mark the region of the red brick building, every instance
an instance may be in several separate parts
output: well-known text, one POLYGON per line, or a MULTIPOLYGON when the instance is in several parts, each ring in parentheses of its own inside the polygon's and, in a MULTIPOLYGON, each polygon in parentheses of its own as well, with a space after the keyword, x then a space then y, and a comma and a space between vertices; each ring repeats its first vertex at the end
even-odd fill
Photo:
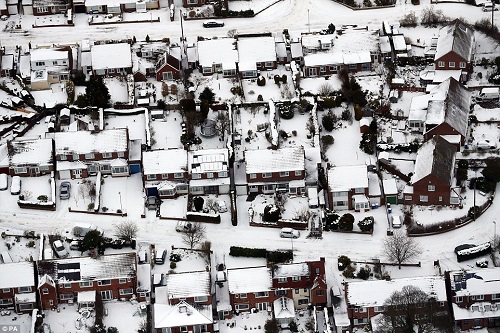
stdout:
POLYGON ((76 178, 83 178, 95 174, 99 171, 103 174, 110 174, 113 176, 128 176, 130 172, 128 164, 129 154, 129 136, 128 129, 124 128, 122 129, 112 129, 100 131, 80 131, 60 132, 54 133, 56 168, 59 179, 76 178))
POLYGON ((369 190, 369 182, 367 165, 346 166, 339 166, 330 168, 327 172, 328 186, 328 198, 329 208, 333 210, 346 210, 365 211, 370 209, 370 203, 368 198, 369 190))
POLYGON ((459 190, 454 189, 454 174, 456 147, 440 136, 435 136, 429 141, 423 144, 418 151, 413 175, 411 181, 412 185, 406 186, 404 190, 404 204, 431 205, 457 205, 460 203, 459 196, 459 190))
POLYGON ((15 263, 6 263, 0 264, 0 309, 9 308, 13 308, 18 313, 30 313, 36 306, 36 296, 35 291, 36 287, 34 266, 33 262, 19 262, 15 263))
POLYGON ((444 277, 436 276, 395 279, 390 281, 382 280, 371 280, 359 282, 349 282, 345 284, 345 295, 347 307, 347 312, 351 327, 351 332, 354 327, 362 328, 371 323, 373 317, 387 312, 386 301, 393 292, 400 291, 407 286, 412 286, 417 288, 429 295, 436 302, 439 311, 448 312, 447 296, 444 277))
POLYGON ((326 306, 327 302, 327 286, 325 280, 325 272, 324 257, 319 261, 310 261, 301 263, 283 264, 276 265, 273 270, 272 286, 273 290, 288 288, 292 290, 294 305, 296 309, 304 308, 311 304, 317 306, 326 306))
POLYGON ((182 301, 198 306, 212 306, 212 297, 210 272, 205 270, 203 271, 199 271, 178 273, 166 274, 164 277, 165 285, 160 287, 155 287, 156 303, 167 304, 176 304, 182 301))
POLYGON ((167 332, 174 333, 185 333, 189 332, 198 333, 204 333, 213 332, 213 324, 211 306, 193 306, 185 301, 181 301, 175 305, 154 303, 154 332, 159 333, 167 332))
POLYGON ((190 178, 187 167, 187 152, 183 149, 170 149, 166 150, 143 151, 142 155, 142 167, 143 179, 147 195, 159 196, 161 198, 172 198, 182 194, 187 194, 189 187, 188 182, 190 178))
POLYGON ((9 141, 8 145, 9 161, 9 174, 12 176, 22 176, 29 177, 40 176, 51 173, 54 169, 54 164, 53 151, 54 143, 52 139, 38 139, 34 140, 17 140, 9 141))
POLYGON ((468 25, 456 19, 453 23, 441 29, 438 37, 434 62, 436 71, 441 71, 445 70, 452 71, 461 71, 461 81, 466 82, 469 78, 472 71, 472 66, 474 58, 474 51, 475 45, 474 30, 468 25))
POLYGON ((456 326, 463 330, 500 327, 499 303, 500 303, 500 268, 460 271, 453 271, 445 273, 450 301, 456 326))
POLYGON ((221 148, 219 149, 208 149, 189 151, 188 154, 188 170, 190 177, 189 188, 189 192, 194 195, 215 194, 228 194, 230 189, 229 166, 229 149, 221 148))
POLYGON ((129 299, 136 295, 137 277, 137 265, 135 252, 118 254, 104 255, 97 258, 86 257, 48 260, 41 260, 37 262, 39 281, 37 289, 40 297, 41 307, 46 310, 66 303, 80 303, 80 298, 85 298, 85 302, 89 302, 89 292, 99 293, 103 301, 118 299, 129 299))
POLYGON ((277 190, 286 192, 296 195, 300 195, 305 193, 305 156, 304 147, 299 146, 275 149, 248 150, 244 152, 246 164, 247 193, 273 193, 277 190))

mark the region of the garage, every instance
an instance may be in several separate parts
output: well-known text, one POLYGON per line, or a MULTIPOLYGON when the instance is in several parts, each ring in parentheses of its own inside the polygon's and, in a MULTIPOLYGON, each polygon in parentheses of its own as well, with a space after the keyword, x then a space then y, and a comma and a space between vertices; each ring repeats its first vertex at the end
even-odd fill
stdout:
POLYGON ((59 176, 59 179, 70 179, 71 177, 71 171, 69 170, 59 170, 58 172, 59 176))

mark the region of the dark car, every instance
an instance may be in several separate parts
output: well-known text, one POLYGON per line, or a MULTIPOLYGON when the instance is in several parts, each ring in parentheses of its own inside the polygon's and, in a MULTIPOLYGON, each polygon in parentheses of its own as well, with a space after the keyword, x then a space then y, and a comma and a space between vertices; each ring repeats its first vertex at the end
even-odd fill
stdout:
POLYGON ((146 200, 146 206, 148 210, 156 210, 158 205, 158 200, 156 196, 148 196, 146 200))
POLYGON ((173 262, 177 262, 181 261, 181 256, 179 254, 175 253, 171 253, 171 256, 170 254, 169 260, 173 262))
POLYGON ((203 23, 203 27, 207 28, 218 27, 222 27, 224 26, 224 22, 212 20, 208 21, 206 21, 203 23))

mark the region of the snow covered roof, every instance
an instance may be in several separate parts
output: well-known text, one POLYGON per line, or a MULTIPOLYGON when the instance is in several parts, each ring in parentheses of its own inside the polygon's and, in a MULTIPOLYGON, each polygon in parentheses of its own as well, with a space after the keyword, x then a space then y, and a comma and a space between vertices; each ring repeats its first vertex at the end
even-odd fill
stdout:
POLYGON ((232 269, 227 269, 228 291, 232 294, 268 291, 272 289, 272 277, 270 268, 263 266, 261 267, 240 268, 232 269))
POLYGON ((395 51, 406 51, 407 49, 406 43, 404 37, 404 35, 393 35, 392 39, 393 41, 395 51))
POLYGON ((309 66, 330 65, 338 65, 343 64, 343 57, 341 53, 333 53, 327 52, 329 53, 314 53, 308 54, 304 56, 304 62, 305 66, 309 66))
POLYGON ((131 52, 131 46, 127 43, 116 43, 118 44, 113 44, 93 45, 91 49, 92 67, 94 70, 112 68, 128 68, 132 67, 131 52))
POLYGON ((370 53, 378 53, 380 48, 379 45, 379 34, 378 30, 344 29, 342 35, 337 35, 336 38, 335 43, 332 49, 332 52, 352 53, 356 53, 368 51, 370 53))
POLYGON ((205 150, 188 151, 188 164, 190 173, 200 173, 215 172, 228 171, 228 149, 203 149, 205 150))
POLYGON ((439 59, 450 52, 454 52, 468 62, 472 60, 472 54, 474 46, 474 31, 467 25, 457 19, 452 24, 442 28, 439 33, 435 57, 435 61, 439 59))
POLYGON ((77 302, 80 303, 84 303, 95 302, 96 298, 96 290, 92 290, 90 291, 79 291, 77 294, 77 302))
POLYGON ((136 276, 136 255, 134 251, 127 253, 123 253, 107 255, 102 255, 95 259, 90 257, 78 257, 62 259, 42 260, 37 262, 38 272, 39 276, 48 275, 59 282, 70 281, 76 281, 97 280, 115 278, 131 278, 136 276))
POLYGON ((68 60, 69 58, 69 54, 67 50, 60 50, 40 48, 41 49, 32 49, 30 52, 30 57, 31 63, 42 61, 59 60, 68 60))
POLYGON ((290 45, 290 52, 293 59, 295 59, 303 57, 303 53, 302 44, 299 42, 291 42, 290 45))
POLYGON ((240 62, 251 62, 255 63, 276 61, 276 49, 274 37, 268 36, 270 37, 264 37, 242 38, 238 39, 238 54, 240 62))
POLYGON ((277 299, 273 302, 273 304, 274 314, 276 319, 284 319, 291 318, 295 319, 295 308, 293 299, 285 297, 281 297, 277 299))
POLYGON ((460 307, 454 303, 452 304, 453 310, 453 316, 456 321, 461 320, 465 320, 483 318, 498 318, 500 315, 500 302, 495 303, 489 302, 476 302, 465 308, 460 307))
POLYGON ((484 295, 500 293, 500 268, 496 267, 494 268, 490 268, 477 270, 455 271, 450 272, 451 289, 454 290, 456 296, 484 295))
POLYGON ((296 147, 287 147, 274 150, 270 149, 248 150, 244 152, 246 163, 246 174, 260 173, 265 172, 272 172, 291 171, 304 170, 305 166, 304 146, 298 146, 296 147))
POLYGON ((10 54, 6 54, 8 55, 3 55, 1 59, 1 68, 6 70, 10 70, 13 69, 14 63, 14 55, 10 54))
POLYGON ((444 278, 439 276, 421 276, 419 277, 414 277, 389 280, 373 280, 358 282, 348 282, 346 286, 347 290, 347 302, 350 306, 361 307, 382 306, 392 293, 396 291, 401 291, 404 286, 413 286, 418 288, 438 301, 447 301, 445 283, 444 278))
POLYGON ((137 291, 146 292, 152 291, 151 290, 151 265, 147 264, 140 264, 142 265, 137 265, 137 291))
POLYGON ((391 48, 389 37, 390 36, 381 36, 379 37, 380 49, 381 53, 391 53, 392 49, 391 48))
POLYGON ((24 287, 27 286, 35 286, 34 267, 33 262, 21 261, 23 262, 12 263, 8 263, 0 264, 0 289, 24 287))
POLYGON ((204 271, 200 271, 196 272, 191 272, 168 274, 166 275, 167 297, 170 298, 183 298, 201 296, 206 296, 210 295, 210 272, 204 271))
POLYGON ((15 300, 16 304, 23 303, 35 303, 36 301, 36 293, 34 292, 30 292, 32 293, 16 293, 15 296, 15 300))
POLYGON ((199 62, 202 67, 211 67, 215 64, 222 64, 223 69, 232 69, 236 68, 236 64, 238 61, 238 52, 235 45, 236 43, 235 39, 231 38, 219 38, 221 39, 216 39, 200 41, 198 43, 198 54, 199 62))
POLYGON ((381 195, 381 191, 379 177, 376 173, 370 172, 366 175, 368 175, 368 182, 369 186, 368 191, 368 195, 371 197, 377 197, 381 195))
POLYGON ((18 165, 35 164, 40 164, 44 165, 52 163, 53 159, 52 154, 52 139, 37 139, 35 140, 15 140, 10 142, 11 147, 9 153, 10 164, 14 166, 18 165))
POLYGON ((453 171, 455 160, 456 147, 455 146, 439 136, 434 136, 433 138, 422 145, 417 152, 417 154, 414 173, 412 177, 412 182, 414 184, 423 178, 431 174, 435 175, 439 179, 440 179, 447 184, 451 185, 451 180, 453 176, 453 171))
POLYGON ((397 184, 395 179, 393 178, 389 178, 391 179, 385 179, 382 181, 385 195, 397 195, 398 193, 397 184))
POLYGON ((302 46, 307 49, 316 49, 321 48, 322 45, 329 45, 330 48, 334 43, 336 35, 332 34, 327 34, 323 35, 319 34, 306 34, 301 37, 302 46))
POLYGON ((174 305, 162 304, 154 304, 154 328, 178 327, 185 326, 204 325, 213 323, 212 316, 212 306, 199 306, 195 308, 184 301, 182 301, 174 305))
POLYGON ((368 173, 366 165, 356 165, 354 166, 342 166, 332 167, 328 172, 328 183, 330 191, 346 191, 357 188, 368 188, 368 173))
POLYGON ((98 152, 102 153, 107 152, 125 152, 128 148, 128 129, 110 129, 97 132, 84 131, 66 132, 58 132, 54 134, 55 144, 55 154, 59 155, 82 154, 94 152, 98 152))
POLYGON ((81 58, 80 56, 81 61, 80 65, 82 66, 80 67, 88 67, 92 66, 92 53, 90 52, 81 52, 81 58))
POLYGON ((300 276, 306 276, 310 274, 309 267, 310 266, 306 263, 295 263, 291 264, 278 264, 274 273, 273 278, 285 277, 300 276))
POLYGON ((143 152, 142 158, 143 168, 143 175, 151 175, 165 173, 182 173, 187 171, 187 152, 183 149, 170 149, 166 150, 159 150, 149 151, 143 152))

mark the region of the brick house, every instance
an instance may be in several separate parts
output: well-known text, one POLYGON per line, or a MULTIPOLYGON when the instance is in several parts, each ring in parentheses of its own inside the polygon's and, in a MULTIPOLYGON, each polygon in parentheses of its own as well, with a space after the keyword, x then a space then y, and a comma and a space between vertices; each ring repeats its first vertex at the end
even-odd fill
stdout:
MULTIPOLYGON (((33 0, 32 3, 32 10, 31 10, 33 15, 37 16, 59 14, 64 13, 71 7, 68 0, 52 0, 48 1, 42 0, 33 0)), ((29 14, 25 10, 25 14, 29 14)), ((24 8, 24 1, 23 6, 24 8)))
POLYGON ((474 35, 474 30, 468 25, 457 19, 451 24, 442 28, 439 32, 434 60, 435 70, 438 71, 460 71, 460 81, 465 82, 469 79, 474 59, 475 40, 474 35))
POLYGON ((468 129, 468 118, 471 105, 471 93, 463 85, 453 78, 449 78, 433 89, 429 95, 428 102, 425 109, 418 108, 411 110, 408 119, 410 128, 423 132, 424 138, 426 141, 431 139, 435 135, 447 136, 447 140, 454 143, 459 148, 464 144, 468 129))
POLYGON ((204 333, 213 332, 213 321, 212 317, 211 306, 201 306, 195 307, 185 301, 181 301, 175 305, 155 303, 153 308, 154 314, 154 332, 159 333, 167 332, 174 333, 192 332, 195 333, 204 333))
POLYGON ((200 271, 166 274, 164 276, 164 282, 165 286, 155 287, 156 303, 165 304, 176 304, 182 301, 184 301, 198 308, 200 306, 212 306, 211 280, 209 271, 200 271))
POLYGON ((459 188, 456 192, 453 187, 456 147, 440 136, 435 136, 429 141, 423 144, 417 152, 414 172, 411 181, 411 185, 407 185, 404 189, 404 204, 433 205, 459 205, 459 188))
POLYGON ((89 302, 89 294, 99 293, 103 301, 118 299, 130 299, 136 294, 137 278, 137 265, 135 252, 108 255, 103 255, 95 259, 90 257, 43 260, 37 262, 39 281, 37 290, 39 294, 42 309, 50 309, 61 304, 68 304, 78 303, 80 298, 84 298, 85 302, 89 302))
POLYGON ((51 139, 38 139, 34 140, 17 140, 9 141, 7 145, 9 153, 9 174, 12 176, 40 176, 51 173, 54 169, 54 164, 53 151, 54 141, 51 139))
POLYGON ((160 56, 155 65, 155 76, 157 81, 168 80, 176 80, 180 79, 182 68, 182 64, 181 47, 174 48, 170 47, 170 51, 164 53, 160 56), (176 50, 178 52, 172 52, 176 50))
POLYGON ((500 327, 500 316, 499 312, 500 300, 500 268, 494 268, 475 270, 465 270, 446 272, 445 275, 448 289, 449 301, 451 302, 453 314, 456 326, 463 330, 468 330, 486 328, 500 327))
POLYGON ((91 48, 91 52, 92 74, 98 76, 125 76, 132 73, 132 60, 130 43, 118 43, 116 44, 111 44, 93 45, 91 48))
POLYGON ((228 194, 230 185, 229 170, 229 149, 221 148, 219 149, 207 149, 191 151, 188 152, 188 172, 190 176, 189 187, 189 192, 194 195, 211 194, 228 194))
POLYGON ((254 78, 258 76, 261 70, 262 71, 272 70, 277 68, 277 59, 275 39, 271 36, 266 36, 262 37, 242 38, 238 38, 238 70, 241 78, 254 78))
POLYGON ((59 179, 77 178, 83 178, 95 174, 99 171, 103 174, 110 174, 113 176, 129 176, 129 170, 128 162, 129 154, 129 137, 128 128, 122 129, 112 129, 100 131, 76 131, 60 132, 54 133, 56 166, 57 174, 59 179))
POLYGON ((271 304, 280 297, 285 297, 292 298, 292 289, 286 288, 273 290, 272 283, 272 270, 265 266, 256 267, 228 269, 227 272, 229 299, 233 311, 237 312, 242 312, 251 311, 252 307, 262 311, 266 311, 271 310, 271 304))
POLYGON ((330 168, 327 173, 328 185, 328 196, 329 208, 333 210, 346 210, 365 211, 370 209, 369 194, 369 180, 367 166, 365 165, 356 165, 354 166, 339 166, 330 168))
POLYGON ((418 277, 395 279, 389 281, 385 280, 370 280, 359 282, 347 282, 344 289, 347 308, 347 312, 351 327, 351 331, 355 328, 362 328, 371 323, 371 321, 376 315, 384 314, 387 310, 385 303, 393 292, 400 291, 406 286, 413 286, 418 288, 433 298, 440 312, 448 313, 448 305, 447 296, 444 278, 439 276, 425 276, 423 277, 418 277))
POLYGON ((244 151, 246 166, 247 193, 273 193, 277 190, 284 191, 294 195, 301 195, 305 193, 305 153, 303 145, 295 147, 289 147, 277 149, 268 149, 250 150, 244 151))
POLYGON ((6 263, 0 264, 0 308, 14 308, 17 313, 30 313, 36 306, 36 296, 35 292, 36 286, 35 279, 34 262, 26 262, 6 263))
POLYGON ((188 193, 189 187, 188 183, 189 175, 187 165, 187 152, 183 149, 168 149, 166 150, 160 150, 146 151, 142 153, 142 159, 143 179, 145 186, 145 191, 148 196, 153 195, 162 198, 171 198, 188 193))
POLYGON ((236 40, 233 38, 220 38, 218 39, 204 40, 198 42, 198 63, 200 72, 206 76, 217 73, 221 73, 225 77, 235 77, 237 74, 238 52, 236 49, 236 40))
POLYGON ((273 267, 272 288, 274 290, 286 288, 293 290, 293 297, 294 307, 298 309, 305 308, 309 305, 322 306, 326 306, 327 302, 327 286, 325 280, 325 266, 324 257, 319 261, 309 261, 300 263, 284 264, 280 264, 273 267))

